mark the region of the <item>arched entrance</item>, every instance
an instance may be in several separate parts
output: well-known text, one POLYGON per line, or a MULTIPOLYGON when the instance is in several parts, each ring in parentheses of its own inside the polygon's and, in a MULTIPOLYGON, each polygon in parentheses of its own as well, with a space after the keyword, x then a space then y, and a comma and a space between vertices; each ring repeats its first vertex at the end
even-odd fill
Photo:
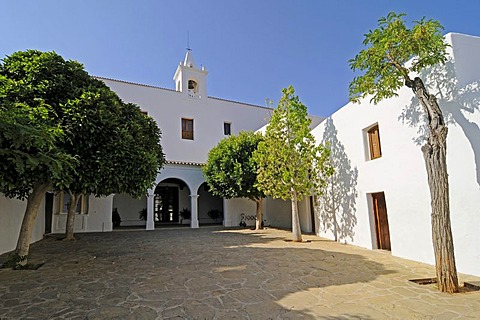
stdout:
POLYGON ((223 224, 224 211, 223 202, 223 198, 212 194, 209 189, 208 184, 205 182, 199 186, 197 193, 198 195, 198 219, 200 225, 219 224, 223 224))
POLYGON ((154 210, 154 221, 156 225, 175 224, 183 224, 189 223, 189 218, 186 220, 186 213, 191 211, 190 190, 184 181, 176 178, 169 178, 161 181, 156 187, 154 193, 153 212, 154 210))

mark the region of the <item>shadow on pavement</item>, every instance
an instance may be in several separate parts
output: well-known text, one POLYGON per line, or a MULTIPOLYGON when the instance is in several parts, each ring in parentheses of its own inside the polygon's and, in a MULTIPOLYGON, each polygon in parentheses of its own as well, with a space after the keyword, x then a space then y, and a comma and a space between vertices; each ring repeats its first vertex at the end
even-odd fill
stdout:
POLYGON ((371 281, 382 275, 393 273, 380 264, 359 255, 322 249, 323 242, 297 243, 285 242, 286 231, 270 230, 258 233, 248 230, 224 230, 220 228, 186 229, 79 234, 76 241, 68 242, 48 238, 32 245, 30 262, 46 262, 38 271, 20 271, 0 270, 0 318, 32 318, 127 319, 177 318, 182 319, 221 319, 240 318, 263 319, 366 319, 364 315, 346 313, 335 318, 316 313, 314 306, 329 306, 331 297, 322 294, 322 288, 371 281))

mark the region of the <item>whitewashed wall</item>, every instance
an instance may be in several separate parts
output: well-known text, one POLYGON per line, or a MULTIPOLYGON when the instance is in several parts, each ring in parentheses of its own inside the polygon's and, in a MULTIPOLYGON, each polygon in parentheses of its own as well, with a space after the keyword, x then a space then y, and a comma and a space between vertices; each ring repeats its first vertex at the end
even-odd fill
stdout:
POLYGON ((162 145, 167 159, 174 161, 195 162, 202 163, 206 161, 209 150, 225 137, 223 130, 224 122, 230 122, 232 133, 237 134, 243 130, 256 130, 266 124, 270 116, 271 109, 213 98, 191 99, 181 92, 136 84, 131 84, 115 80, 101 79, 125 101, 135 103, 155 119, 162 132, 162 145), (194 119, 194 140, 181 139, 181 118, 189 118, 194 119))
MULTIPOLYGON (((336 200, 348 205, 337 210, 337 221, 341 221, 338 234, 339 240, 368 248, 376 248, 370 193, 383 191, 386 198, 392 253, 397 256, 433 264, 434 260, 431 236, 430 211, 430 199, 424 162, 420 147, 423 134, 421 130, 422 119, 419 115, 419 106, 408 87, 399 91, 399 97, 383 101, 375 106, 365 99, 359 104, 347 104, 312 131, 318 142, 327 141, 332 142, 332 152, 337 159, 340 170, 335 184, 342 186, 336 200), (368 160, 368 141, 364 130, 374 124, 379 124, 382 155, 380 159, 368 160)), ((457 265, 460 272, 480 275, 480 252, 477 245, 480 240, 478 229, 480 218, 478 211, 480 207, 480 107, 480 66, 477 62, 480 52, 480 38, 449 33, 445 38, 453 44, 450 59, 445 68, 430 70, 428 74, 420 75, 432 85, 430 93, 436 93, 447 120, 449 129, 447 144, 447 164, 449 173, 451 216, 457 265), (444 86, 440 94, 436 82, 444 86)), ((330 223, 332 216, 322 205, 332 200, 321 196, 318 213, 319 223, 318 234, 334 239, 333 228, 330 223)))
MULTIPOLYGON (((112 230, 112 225, 113 195, 109 195, 111 196, 98 198, 90 195, 88 202, 88 210, 86 214, 75 214, 74 232, 78 233, 81 232, 106 232, 112 230)), ((67 212, 59 212, 59 196, 57 195, 54 202, 54 213, 52 219, 52 233, 64 233, 66 228, 66 224, 67 212)))
MULTIPOLYGON (((16 246, 25 210, 26 206, 26 201, 22 201, 17 199, 11 199, 7 198, 2 194, 0 192, 0 254, 14 250, 16 246)), ((42 239, 45 229, 45 202, 43 200, 40 206, 34 229, 32 234, 32 238, 31 242, 33 243, 42 239)))
POLYGON ((136 199, 127 194, 118 194, 114 196, 113 204, 113 208, 117 208, 122 221, 120 225, 123 226, 146 226, 146 221, 139 218, 140 212, 142 209, 146 209, 147 205, 147 201, 145 196, 141 197, 140 199, 136 199))

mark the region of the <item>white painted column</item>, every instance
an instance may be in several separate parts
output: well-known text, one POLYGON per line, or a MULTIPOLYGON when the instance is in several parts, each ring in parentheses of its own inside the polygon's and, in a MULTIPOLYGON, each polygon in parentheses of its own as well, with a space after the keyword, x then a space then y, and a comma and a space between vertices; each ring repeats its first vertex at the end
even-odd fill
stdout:
MULTIPOLYGON (((107 220, 102 222, 102 232, 112 231, 113 229, 113 225, 112 220, 110 215, 107 220)), ((107 212, 112 212, 113 210, 113 202, 115 194, 112 194, 106 197, 108 204, 107 212)), ((83 220, 82 224, 85 226, 84 230, 89 232, 88 227, 88 223, 87 219, 88 215, 83 215, 83 214, 78 216, 78 218, 84 219, 83 220)), ((94 210, 93 214, 97 214, 96 210, 94 210)), ((90 206, 90 202, 88 202, 88 206, 90 206)), ((90 208, 88 208, 88 212, 90 212, 90 208)))
POLYGON ((198 213, 198 199, 199 195, 190 195, 191 199, 191 228, 199 228, 198 213))
POLYGON ((155 229, 154 218, 154 191, 152 190, 148 190, 147 197, 147 213, 146 230, 153 230, 155 229))

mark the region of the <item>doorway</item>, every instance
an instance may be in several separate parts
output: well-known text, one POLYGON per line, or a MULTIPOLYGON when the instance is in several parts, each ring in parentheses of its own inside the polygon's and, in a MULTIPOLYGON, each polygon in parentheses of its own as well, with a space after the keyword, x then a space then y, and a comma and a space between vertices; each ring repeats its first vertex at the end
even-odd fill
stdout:
POLYGON ((47 192, 45 195, 45 234, 50 234, 52 231, 52 220, 54 201, 54 194, 51 192, 47 192))
POLYGON ((390 240, 388 219, 387 212, 385 197, 384 192, 379 192, 377 193, 372 193, 371 196, 372 198, 373 212, 375 223, 375 227, 377 244, 377 248, 379 249, 391 251, 391 245, 390 240))
POLYGON ((156 223, 179 223, 179 188, 174 186, 159 186, 155 189, 154 206, 154 218, 156 223))

